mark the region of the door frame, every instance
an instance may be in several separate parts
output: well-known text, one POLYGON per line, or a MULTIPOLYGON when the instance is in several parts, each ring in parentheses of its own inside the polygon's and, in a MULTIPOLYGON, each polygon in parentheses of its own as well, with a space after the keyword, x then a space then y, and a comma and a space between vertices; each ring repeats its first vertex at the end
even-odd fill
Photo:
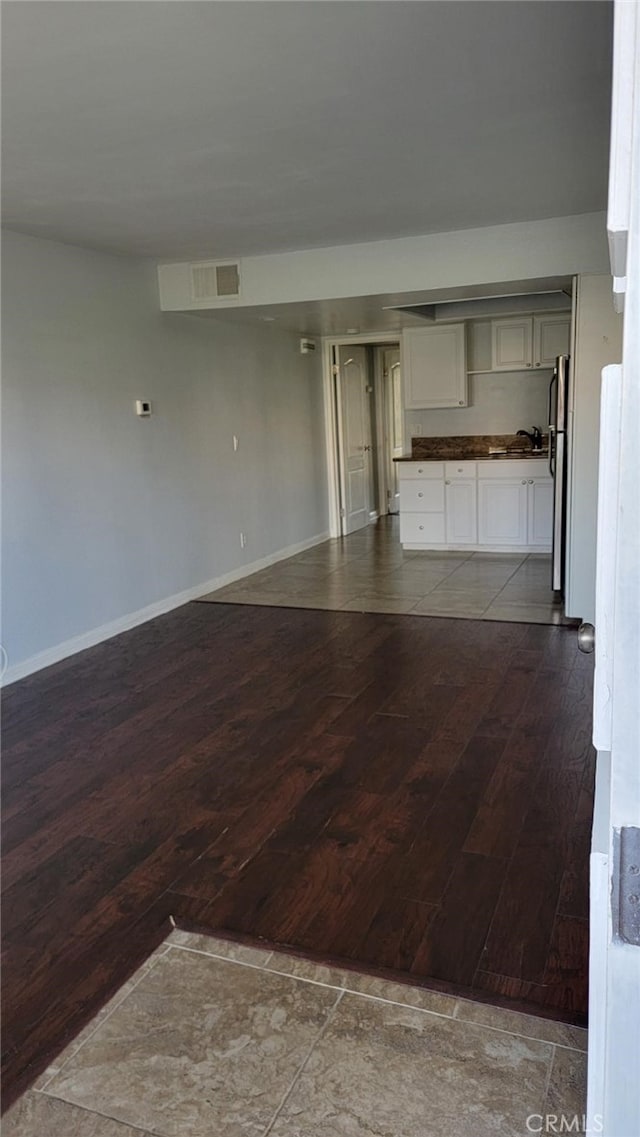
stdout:
POLYGON ((399 344, 402 354, 402 332, 377 332, 361 333, 339 337, 333 336, 322 336, 322 359, 325 417, 325 436, 329 517, 329 534, 332 539, 342 536, 341 501, 341 483, 338 457, 339 451, 339 435, 335 362, 334 354, 340 347, 359 344, 375 347, 380 345, 399 344))

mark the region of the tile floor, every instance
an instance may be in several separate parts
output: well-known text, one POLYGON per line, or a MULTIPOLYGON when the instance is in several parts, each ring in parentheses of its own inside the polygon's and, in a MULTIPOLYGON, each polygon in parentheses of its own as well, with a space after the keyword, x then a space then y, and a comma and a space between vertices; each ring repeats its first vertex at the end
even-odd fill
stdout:
POLYGON ((546 1114, 582 1117, 585 1110, 586 1031, 574 1027, 347 971, 342 972, 279 953, 272 953, 176 930, 3 1119, 4 1137, 232 1137, 525 1137, 530 1114, 534 1128, 546 1114))
POLYGON ((419 615, 430 615, 545 624, 573 623, 564 618, 562 609, 550 588, 550 556, 546 554, 496 554, 457 552, 404 552, 399 542, 397 518, 388 517, 344 539, 331 540, 200 598, 202 601, 419 615))

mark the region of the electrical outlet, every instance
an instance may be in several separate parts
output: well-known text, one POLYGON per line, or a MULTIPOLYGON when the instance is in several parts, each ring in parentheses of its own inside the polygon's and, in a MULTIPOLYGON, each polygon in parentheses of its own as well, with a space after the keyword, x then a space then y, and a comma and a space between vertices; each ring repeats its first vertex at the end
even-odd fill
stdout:
POLYGON ((242 549, 246 548, 247 540, 246 535, 243 531, 240 534, 240 545, 241 549, 242 549))
POLYGON ((414 423, 412 429, 412 434, 417 437, 422 436, 422 425, 418 423, 414 423))

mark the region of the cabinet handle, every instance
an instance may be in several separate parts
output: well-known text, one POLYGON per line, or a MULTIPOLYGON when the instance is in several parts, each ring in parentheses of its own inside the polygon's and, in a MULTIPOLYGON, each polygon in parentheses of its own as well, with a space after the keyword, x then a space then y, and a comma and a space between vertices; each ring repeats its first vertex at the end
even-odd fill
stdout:
POLYGON ((542 363, 538 362, 536 363, 536 367, 540 367, 542 363))
POLYGON ((419 530, 424 530, 424 526, 423 525, 419 525, 419 530))
POLYGON ((459 400, 459 406, 463 406, 465 405, 463 400, 459 400))
POLYGON ((418 495, 419 498, 422 498, 424 496, 423 492, 419 492, 418 495))
POLYGON ((534 484, 534 479, 529 479, 528 485, 529 484, 534 484))
POLYGON ((528 364, 526 365, 529 369, 532 366, 531 363, 527 363, 528 364))
POLYGON ((525 479, 523 479, 521 484, 525 485, 527 484, 527 480, 525 479))
POLYGON ((447 485, 451 484, 449 479, 446 479, 445 481, 445 485, 447 485))
POLYGON ((424 472, 423 468, 419 468, 418 471, 418 473, 422 473, 424 472))

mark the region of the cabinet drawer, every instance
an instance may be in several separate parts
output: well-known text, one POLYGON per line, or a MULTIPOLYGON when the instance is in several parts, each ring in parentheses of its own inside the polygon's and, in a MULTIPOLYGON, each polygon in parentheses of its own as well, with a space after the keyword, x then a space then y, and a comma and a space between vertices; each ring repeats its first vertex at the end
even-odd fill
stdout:
POLYGON ((445 478, 449 479, 462 478, 476 478, 476 461, 462 461, 451 461, 445 463, 445 478))
POLYGON ((487 478, 492 480, 521 478, 522 479, 550 477, 547 458, 531 459, 505 459, 489 460, 478 462, 478 478, 483 479, 487 478))
POLYGON ((399 476, 400 480, 420 478, 442 478, 444 475, 444 463, 435 461, 425 461, 421 462, 403 462, 398 464, 399 476))
POLYGON ((442 480, 416 479, 400 483, 400 512, 444 512, 444 485, 442 480))
POLYGON ((402 544, 445 544, 445 524, 444 513, 411 513, 400 515, 400 539, 402 544))

